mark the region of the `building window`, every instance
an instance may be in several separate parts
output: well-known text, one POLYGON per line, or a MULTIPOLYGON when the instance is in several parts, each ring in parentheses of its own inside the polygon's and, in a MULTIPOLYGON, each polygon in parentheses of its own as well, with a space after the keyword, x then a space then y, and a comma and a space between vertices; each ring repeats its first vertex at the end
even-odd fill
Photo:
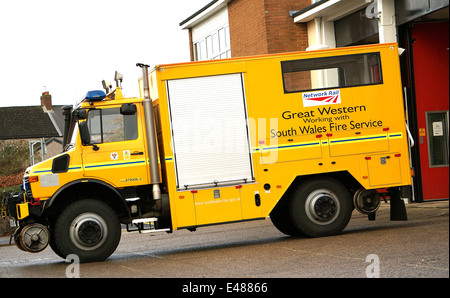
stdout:
POLYGON ((334 88, 349 87, 378 84, 382 84, 382 76, 380 56, 379 53, 362 54, 306 59, 281 62, 284 88, 285 93, 334 88))
POLYGON ((222 59, 231 57, 230 43, 229 31, 229 27, 225 26, 220 28, 204 38, 195 42, 194 45, 194 59, 197 61, 203 60, 222 59))

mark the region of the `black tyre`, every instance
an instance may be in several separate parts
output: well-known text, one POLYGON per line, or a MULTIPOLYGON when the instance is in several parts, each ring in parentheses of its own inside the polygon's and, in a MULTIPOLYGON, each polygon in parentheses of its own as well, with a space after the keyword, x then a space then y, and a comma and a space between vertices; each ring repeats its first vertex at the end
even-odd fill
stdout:
POLYGON ((303 235, 294 225, 290 217, 288 206, 283 204, 278 204, 272 211, 270 214, 270 218, 274 226, 281 232, 287 235, 292 236, 301 236, 303 235))
POLYGON ((54 232, 54 222, 51 222, 49 228, 50 235, 50 239, 49 244, 51 248, 56 254, 62 258, 65 258, 65 256, 60 252, 58 247, 56 246, 54 232))
POLYGON ((304 182, 297 188, 290 201, 289 210, 292 222, 298 231, 310 237, 319 237, 339 234, 347 225, 351 217, 353 208, 352 204, 352 200, 348 190, 342 183, 332 178, 316 178, 304 182))
POLYGON ((119 219, 113 209, 105 203, 92 199, 87 199, 75 202, 67 207, 59 216, 54 227, 54 240, 52 247, 59 256, 65 258, 70 254, 74 254, 78 256, 81 262, 89 262, 102 261, 108 258, 115 250, 120 242, 121 230, 119 219))

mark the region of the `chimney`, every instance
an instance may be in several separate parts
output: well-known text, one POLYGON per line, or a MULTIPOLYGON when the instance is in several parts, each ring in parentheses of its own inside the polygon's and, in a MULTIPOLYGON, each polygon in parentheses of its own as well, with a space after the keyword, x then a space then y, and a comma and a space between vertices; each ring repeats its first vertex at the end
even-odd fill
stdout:
POLYGON ((45 108, 47 111, 51 111, 52 109, 52 101, 51 96, 48 91, 46 91, 42 93, 41 100, 41 106, 45 106, 45 108))

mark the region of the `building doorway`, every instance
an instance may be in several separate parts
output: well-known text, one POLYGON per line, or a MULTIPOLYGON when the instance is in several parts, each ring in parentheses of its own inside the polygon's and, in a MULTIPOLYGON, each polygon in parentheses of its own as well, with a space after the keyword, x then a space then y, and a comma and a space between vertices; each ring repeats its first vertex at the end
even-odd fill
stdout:
POLYGON ((411 28, 415 91, 418 140, 420 155, 420 164, 423 200, 449 199, 449 193, 449 68, 449 22, 414 23, 411 28))

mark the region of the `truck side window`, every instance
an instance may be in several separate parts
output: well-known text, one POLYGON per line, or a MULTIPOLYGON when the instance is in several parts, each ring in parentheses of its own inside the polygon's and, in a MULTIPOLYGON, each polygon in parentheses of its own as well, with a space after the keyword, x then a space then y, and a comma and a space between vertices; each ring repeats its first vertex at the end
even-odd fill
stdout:
POLYGON ((110 142, 124 141, 137 139, 138 135, 137 128, 137 115, 122 115, 120 112, 120 108, 112 108, 108 109, 94 109, 89 111, 87 120, 91 138, 91 144, 105 143, 110 142))
POLYGON ((287 61, 282 61, 281 64, 283 79, 284 92, 289 93, 334 88, 351 87, 378 84, 382 84, 381 62, 379 53, 368 53, 366 54, 358 54, 297 60, 287 61))

